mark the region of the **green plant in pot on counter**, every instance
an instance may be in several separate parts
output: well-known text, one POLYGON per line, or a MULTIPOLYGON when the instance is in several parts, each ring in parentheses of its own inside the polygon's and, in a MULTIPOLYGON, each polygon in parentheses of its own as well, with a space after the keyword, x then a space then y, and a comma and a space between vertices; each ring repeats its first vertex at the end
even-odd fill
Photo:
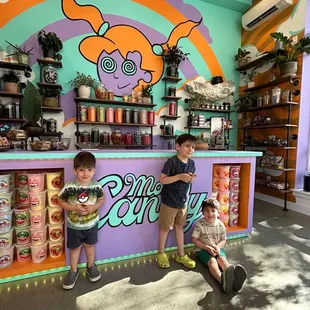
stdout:
POLYGON ((43 57, 46 58, 54 60, 60 60, 63 58, 62 57, 59 53, 59 51, 63 48, 63 44, 59 37, 54 32, 50 32, 46 33, 45 30, 41 30, 38 34, 38 42, 41 47, 43 51, 43 57))
POLYGON ((151 104, 152 102, 152 89, 153 85, 151 84, 149 84, 145 86, 142 86, 142 102, 144 103, 151 104))
POLYGON ((203 103, 206 102, 206 97, 201 94, 197 93, 193 93, 191 97, 185 99, 185 103, 189 103, 190 108, 194 110, 200 109, 203 103))
POLYGON ((275 57, 275 66, 280 66, 280 72, 282 77, 292 76, 296 76, 298 69, 298 65, 297 58, 303 54, 303 53, 310 54, 310 36, 306 36, 299 39, 295 45, 291 36, 290 38, 279 32, 275 32, 270 34, 270 36, 278 41, 282 42, 284 50, 284 55, 276 52, 271 52, 275 57))
POLYGON ((6 42, 15 49, 15 52, 13 54, 7 55, 9 56, 16 55, 19 64, 24 64, 28 65, 29 63, 29 56, 33 54, 34 53, 31 53, 33 49, 33 47, 29 50, 26 49, 26 46, 16 45, 18 44, 13 44, 7 41, 6 42))
POLYGON ((19 84, 21 80, 21 77, 19 72, 18 71, 10 70, 8 71, 6 71, 2 74, 1 79, 4 84, 4 91, 10 93, 19 93, 19 84))
POLYGON ((42 116, 42 108, 41 106, 42 98, 37 88, 28 80, 24 93, 24 97, 23 102, 21 106, 22 116, 28 121, 23 127, 27 132, 29 137, 38 137, 44 132, 44 128, 40 127, 38 123, 42 116))
POLYGON ((247 56, 252 52, 247 51, 246 49, 238 48, 238 51, 236 55, 235 56, 235 60, 237 64, 237 67, 240 67, 246 64, 251 61, 251 57, 247 56))
POLYGON ((72 86, 73 87, 78 89, 78 96, 82 98, 89 98, 90 96, 92 86, 93 88, 96 84, 97 86, 98 81, 90 76, 83 73, 77 72, 77 76, 72 80, 70 82, 72 86))
POLYGON ((188 59, 188 55, 190 55, 190 53, 185 53, 180 49, 183 47, 178 47, 177 45, 169 46, 167 43, 166 48, 163 52, 163 56, 165 63, 169 66, 166 68, 166 72, 167 76, 169 76, 178 77, 179 75, 178 68, 181 63, 187 59, 188 59))
POLYGON ((42 88, 38 90, 42 97, 42 106, 47 107, 59 107, 59 102, 58 98, 61 94, 61 90, 57 88, 54 89, 50 88, 42 88))

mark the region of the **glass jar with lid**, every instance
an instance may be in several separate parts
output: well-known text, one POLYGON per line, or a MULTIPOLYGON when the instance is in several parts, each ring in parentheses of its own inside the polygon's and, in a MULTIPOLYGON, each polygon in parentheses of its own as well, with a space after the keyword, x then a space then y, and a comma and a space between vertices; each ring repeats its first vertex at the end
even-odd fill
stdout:
POLYGON ((46 121, 47 132, 57 132, 57 120, 56 120, 52 118, 48 119, 46 121))
POLYGON ((151 145, 151 135, 149 133, 145 132, 142 136, 142 145, 151 145))
POLYGON ((137 145, 141 145, 142 141, 141 134, 141 132, 138 128, 135 134, 134 132, 134 144, 137 145))
POLYGON ((87 131, 82 131, 80 134, 80 142, 83 143, 90 143, 90 133, 87 131))
POLYGON ((95 127, 94 126, 91 130, 91 142, 95 143, 99 143, 100 141, 99 128, 95 127))
POLYGON ((122 134, 120 130, 121 129, 116 129, 112 131, 111 137, 112 143, 115 145, 121 145, 122 143, 122 134))

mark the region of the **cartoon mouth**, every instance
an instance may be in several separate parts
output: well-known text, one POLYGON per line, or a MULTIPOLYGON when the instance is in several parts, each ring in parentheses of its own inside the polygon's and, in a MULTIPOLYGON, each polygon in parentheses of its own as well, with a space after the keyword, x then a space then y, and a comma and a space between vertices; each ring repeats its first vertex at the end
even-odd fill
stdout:
POLYGON ((125 88, 131 84, 130 83, 126 84, 127 85, 120 87, 118 84, 118 89, 122 89, 125 88))

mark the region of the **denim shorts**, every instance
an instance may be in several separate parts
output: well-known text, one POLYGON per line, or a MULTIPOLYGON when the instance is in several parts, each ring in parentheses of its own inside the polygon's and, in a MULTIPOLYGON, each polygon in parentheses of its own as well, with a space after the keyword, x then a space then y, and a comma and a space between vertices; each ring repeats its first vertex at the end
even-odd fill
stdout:
POLYGON ((78 230, 72 229, 68 227, 67 230, 67 248, 71 249, 75 249, 79 247, 84 243, 85 243, 89 245, 93 245, 97 243, 98 241, 98 225, 93 226, 95 227, 89 229, 83 230, 78 230))

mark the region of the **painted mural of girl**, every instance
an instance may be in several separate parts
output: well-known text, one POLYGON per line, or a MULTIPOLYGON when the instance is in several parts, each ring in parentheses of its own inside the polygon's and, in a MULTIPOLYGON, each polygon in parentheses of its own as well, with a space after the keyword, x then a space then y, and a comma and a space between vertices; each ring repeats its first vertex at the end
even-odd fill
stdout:
MULTIPOLYGON (((82 40, 79 46, 80 53, 89 61, 96 64, 98 77, 104 83, 107 88, 113 89, 116 96, 130 95, 133 89, 140 89, 143 85, 150 84, 156 84, 162 76, 164 68, 164 63, 161 55, 156 54, 153 50, 157 45, 152 45, 146 36, 140 31, 132 26, 124 25, 118 25, 111 27, 104 20, 98 8, 91 5, 78 5, 75 0, 62 0, 62 10, 66 17, 72 20, 85 20, 90 24, 96 35, 88 37, 82 40)), ((196 22, 188 20, 177 25, 172 31, 168 39, 165 43, 159 45, 162 51, 167 45, 177 45, 179 39, 189 36, 193 28, 199 25, 202 21, 196 22)))

